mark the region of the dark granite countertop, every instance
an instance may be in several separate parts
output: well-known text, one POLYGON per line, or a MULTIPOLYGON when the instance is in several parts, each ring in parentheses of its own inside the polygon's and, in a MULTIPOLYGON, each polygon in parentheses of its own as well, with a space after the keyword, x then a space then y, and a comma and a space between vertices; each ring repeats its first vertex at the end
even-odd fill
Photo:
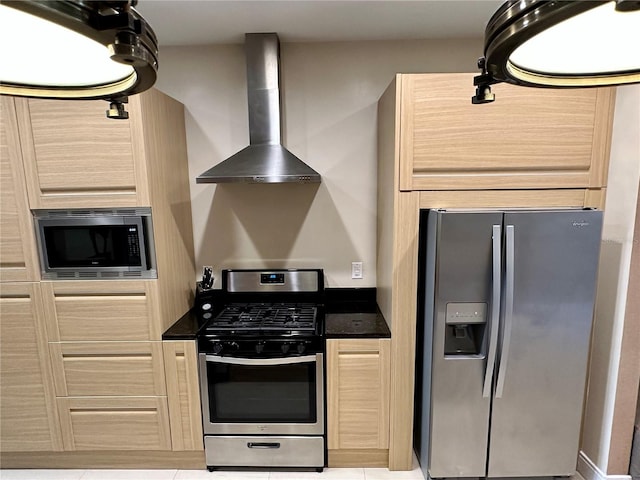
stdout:
POLYGON ((375 312, 327 313, 325 319, 325 330, 326 338, 390 338, 391 334, 384 318, 380 311, 377 308, 375 312))
POLYGON ((194 309, 192 309, 175 322, 162 336, 162 340, 195 340, 197 332, 201 326, 194 309))
MULTIPOLYGON (((383 316, 377 307, 375 300, 376 293, 374 288, 357 289, 347 288, 329 288, 325 290, 326 298, 325 332, 327 338, 390 338, 390 331, 383 316)), ((193 309, 175 322, 162 336, 162 340, 194 340, 201 325, 193 309)))

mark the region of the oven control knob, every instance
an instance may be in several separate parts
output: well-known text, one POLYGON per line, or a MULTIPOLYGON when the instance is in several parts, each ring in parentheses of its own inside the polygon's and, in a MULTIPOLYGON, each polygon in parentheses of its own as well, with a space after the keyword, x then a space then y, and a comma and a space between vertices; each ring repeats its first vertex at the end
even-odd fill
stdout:
POLYGON ((223 350, 223 344, 219 342, 215 342, 214 344, 213 342, 213 352, 216 354, 220 354, 223 350))
POLYGON ((265 347, 265 343, 264 342, 260 342, 255 345, 255 352, 259 354, 263 352, 265 347))
POLYGON ((281 346, 281 350, 283 354, 287 354, 289 352, 290 348, 290 344, 288 343, 283 343, 281 346))
POLYGON ((239 348, 239 344, 235 342, 229 342, 227 345, 230 351, 237 351, 239 348))
POLYGON ((306 349, 306 345, 303 343, 298 343, 296 347, 297 352, 300 354, 304 353, 306 349))

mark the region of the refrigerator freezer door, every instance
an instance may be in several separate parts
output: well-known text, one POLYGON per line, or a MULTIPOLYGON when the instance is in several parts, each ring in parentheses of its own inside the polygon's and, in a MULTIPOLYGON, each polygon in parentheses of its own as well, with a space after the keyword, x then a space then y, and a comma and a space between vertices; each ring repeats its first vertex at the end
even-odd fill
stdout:
POLYGON ((508 357, 503 350, 498 361, 498 384, 492 410, 488 472, 489 477, 573 475, 576 466, 593 309, 602 220, 602 212, 588 211, 506 213, 504 221, 505 230, 513 229, 513 264, 506 269, 513 268, 513 285, 509 286, 510 276, 506 275, 503 302, 507 302, 506 291, 513 287, 513 311, 501 319, 502 333, 501 345, 509 344, 508 357))
POLYGON ((491 396, 483 396, 487 361, 486 357, 491 321, 494 261, 499 267, 500 257, 499 245, 495 259, 493 239, 494 227, 502 225, 502 213, 438 212, 435 264, 430 269, 434 279, 435 296, 431 312, 427 311, 425 316, 426 328, 433 324, 433 344, 431 371, 431 403, 430 408, 431 426, 429 464, 428 472, 431 477, 485 477, 489 419, 491 396), (455 348, 456 339, 465 345, 467 335, 473 336, 476 348, 455 348), (461 323, 465 317, 469 318, 468 324, 461 323))

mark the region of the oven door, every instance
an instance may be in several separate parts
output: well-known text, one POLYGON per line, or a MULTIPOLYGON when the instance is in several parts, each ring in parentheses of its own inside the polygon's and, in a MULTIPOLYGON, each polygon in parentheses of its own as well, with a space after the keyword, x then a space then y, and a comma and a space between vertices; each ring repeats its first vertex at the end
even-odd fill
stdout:
POLYGON ((245 358, 223 357, 200 352, 199 357, 201 394, 204 434, 233 434, 322 435, 324 431, 324 382, 323 355, 320 353, 298 357, 274 358, 245 358))

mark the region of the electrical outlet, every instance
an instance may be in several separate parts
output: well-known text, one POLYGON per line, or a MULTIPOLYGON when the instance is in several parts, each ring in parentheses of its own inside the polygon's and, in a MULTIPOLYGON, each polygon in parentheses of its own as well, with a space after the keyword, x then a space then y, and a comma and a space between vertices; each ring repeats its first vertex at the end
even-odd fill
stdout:
POLYGON ((362 279, 363 277, 363 263, 361 262, 352 262, 352 279, 362 279))

